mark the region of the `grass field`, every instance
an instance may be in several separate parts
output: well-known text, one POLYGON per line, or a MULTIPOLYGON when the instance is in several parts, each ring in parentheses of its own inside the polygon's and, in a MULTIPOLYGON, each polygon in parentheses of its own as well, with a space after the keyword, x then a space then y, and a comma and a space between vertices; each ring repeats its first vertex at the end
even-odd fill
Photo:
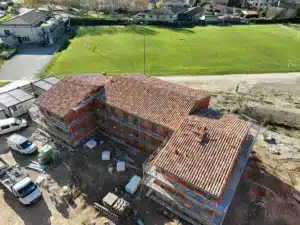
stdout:
POLYGON ((0 87, 1 87, 9 83, 9 82, 4 81, 0 81, 0 87))
POLYGON ((144 73, 144 37, 145 39, 145 70, 148 75, 180 75, 213 74, 256 73, 300 71, 300 32, 294 29, 282 27, 278 25, 253 26, 213 27, 198 27, 190 29, 174 29, 134 26, 126 27, 112 27, 82 28, 78 30, 76 37, 72 39, 67 47, 56 54, 53 60, 46 69, 46 73, 61 75, 75 73, 104 72, 111 74, 144 73))

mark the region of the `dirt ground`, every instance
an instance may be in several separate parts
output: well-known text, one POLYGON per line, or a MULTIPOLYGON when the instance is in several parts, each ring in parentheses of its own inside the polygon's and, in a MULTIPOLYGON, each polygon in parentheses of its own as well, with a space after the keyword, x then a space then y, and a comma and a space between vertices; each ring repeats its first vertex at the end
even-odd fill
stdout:
MULTIPOLYGON (((141 175, 142 162, 149 156, 147 154, 137 153, 112 140, 105 136, 99 134, 96 138, 100 142, 98 146, 92 150, 84 148, 80 151, 71 152, 65 149, 61 146, 56 145, 61 152, 62 160, 57 161, 57 166, 50 170, 45 174, 40 174, 32 170, 24 169, 34 181, 40 176, 47 175, 50 180, 47 185, 41 187, 43 194, 43 199, 37 203, 29 207, 24 207, 5 190, 0 189, 0 209, 1 224, 12 225, 98 225, 102 225, 109 221, 111 225, 115 224, 95 210, 92 206, 94 202, 100 202, 107 192, 113 192, 117 186, 124 191, 124 186, 134 174, 141 175), (101 161, 101 152, 105 150, 114 151, 125 151, 133 159, 138 170, 129 168, 124 172, 118 172, 114 171, 112 175, 108 172, 108 165, 117 163, 113 160, 107 161, 101 161), (80 187, 80 195, 71 204, 59 196, 61 188, 67 185, 73 180, 76 186, 80 187), (59 190, 55 193, 48 192, 49 187, 53 187, 59 190), (74 180, 68 171, 72 171, 75 175, 74 180)), ((140 199, 138 194, 131 198, 132 204, 132 208, 138 211, 145 224, 168 225, 174 225, 179 223, 169 220, 156 212, 156 205, 151 203, 146 199, 140 199)), ((0 156, 10 163, 17 163, 24 167, 29 164, 31 160, 37 160, 37 155, 24 156, 12 151, 6 147, 6 139, 7 135, 0 138, 0 156)), ((34 143, 40 146, 49 140, 43 136, 34 134, 36 127, 33 123, 27 129, 20 132, 23 136, 31 137, 34 143)), ((124 225, 135 224, 130 221, 124 221, 124 225)))

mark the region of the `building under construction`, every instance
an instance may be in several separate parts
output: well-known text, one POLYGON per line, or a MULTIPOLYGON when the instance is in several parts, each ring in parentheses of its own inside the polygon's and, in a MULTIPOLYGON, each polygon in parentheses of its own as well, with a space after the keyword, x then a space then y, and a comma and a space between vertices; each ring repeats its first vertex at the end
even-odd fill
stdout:
POLYGON ((210 97, 208 93, 167 82, 159 79, 143 76, 123 76, 108 78, 101 75, 83 75, 64 78, 38 98, 37 103, 43 115, 43 119, 49 131, 69 144, 75 146, 99 130, 117 138, 125 143, 136 147, 149 153, 150 157, 144 164, 143 179, 143 193, 150 198, 192 224, 222 224, 225 215, 248 158, 254 140, 249 132, 251 124, 232 115, 228 115, 218 120, 201 117, 198 113, 202 109, 208 108, 210 97))
POLYGON ((192 224, 212 224, 217 225, 222 224, 224 218, 242 174, 247 163, 248 157, 254 142, 254 137, 258 132, 254 129, 250 131, 251 123, 239 119, 232 115, 228 115, 218 120, 209 119, 193 115, 185 118, 178 129, 172 136, 166 145, 154 153, 144 164, 144 180, 145 188, 144 192, 146 196, 160 204, 175 214, 192 224))

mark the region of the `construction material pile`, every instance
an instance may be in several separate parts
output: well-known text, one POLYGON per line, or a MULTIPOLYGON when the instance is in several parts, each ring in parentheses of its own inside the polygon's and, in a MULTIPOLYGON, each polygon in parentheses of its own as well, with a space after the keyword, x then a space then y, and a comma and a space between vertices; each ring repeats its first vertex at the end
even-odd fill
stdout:
POLYGON ((36 171, 40 173, 43 173, 52 168, 55 166, 56 160, 58 157, 58 151, 53 148, 52 146, 47 144, 42 147, 41 148, 38 157, 38 162, 36 161, 31 161, 31 162, 26 168, 36 171))

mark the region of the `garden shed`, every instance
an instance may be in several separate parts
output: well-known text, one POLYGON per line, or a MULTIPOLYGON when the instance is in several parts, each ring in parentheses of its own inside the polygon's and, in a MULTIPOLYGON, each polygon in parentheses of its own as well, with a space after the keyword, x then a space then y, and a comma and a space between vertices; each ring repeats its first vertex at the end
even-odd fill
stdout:
POLYGON ((14 89, 7 92, 3 93, 0 94, 0 106, 4 111, 5 115, 9 117, 17 117, 22 115, 26 113, 33 103, 35 99, 34 96, 33 96, 18 88, 19 89, 14 89))

